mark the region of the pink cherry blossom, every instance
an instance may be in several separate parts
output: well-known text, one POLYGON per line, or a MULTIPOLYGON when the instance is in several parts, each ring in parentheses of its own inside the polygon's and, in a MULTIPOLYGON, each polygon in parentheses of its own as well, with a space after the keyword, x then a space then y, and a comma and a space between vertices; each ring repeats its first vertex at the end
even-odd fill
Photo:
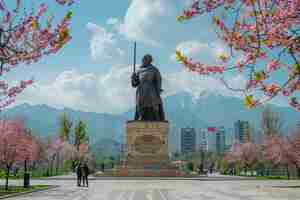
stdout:
MULTIPOLYGON (((235 91, 241 92, 246 96, 253 96, 258 98, 258 102, 255 107, 269 101, 278 95, 289 96, 294 96, 289 105, 300 111, 300 106, 297 99, 300 90, 298 84, 300 77, 300 33, 299 29, 300 19, 299 10, 300 4, 299 0, 280 1, 266 0, 244 0, 240 1, 232 0, 193 0, 191 6, 183 11, 182 15, 177 17, 178 21, 183 22, 195 17, 204 15, 208 13, 212 15, 213 23, 217 29, 218 35, 231 50, 231 55, 226 58, 226 62, 219 66, 214 66, 198 61, 192 61, 192 59, 188 58, 179 51, 176 52, 178 61, 191 71, 196 72, 200 75, 209 75, 229 73, 235 70, 248 78, 246 86, 238 88, 233 88, 224 81, 223 81, 228 88, 235 91), (279 76, 274 73, 281 73, 282 78, 276 84, 275 81, 279 76), (236 62, 236 54, 241 55, 242 59, 236 62)), ((224 75, 223 80, 230 75, 224 75)))
MULTIPOLYGON (((44 3, 40 4, 37 9, 33 8, 31 13, 25 13, 21 8, 23 4, 25 4, 24 0, 15 0, 12 4, 12 0, 0 0, 0 22, 1 26, 0 31, 0 44, 1 48, 0 55, 0 76, 3 76, 21 64, 30 64, 38 61, 47 55, 53 54, 59 51, 71 40, 70 29, 70 21, 73 14, 71 11, 67 13, 59 23, 54 24, 52 19, 45 22, 48 5, 44 3), (7 6, 8 1, 13 6, 7 6), (14 9, 13 7, 14 3, 15 5, 14 9)), ((12 86, 2 80, 0 84, 0 110, 1 110, 13 103, 18 95, 27 87, 33 83, 33 79, 20 81, 19 85, 12 86)), ((62 0, 57 0, 58 5, 70 5, 74 3, 74 1, 68 0, 60 1, 62 0)))
POLYGON ((8 176, 10 171, 12 167, 18 163, 26 161, 34 161, 38 159, 39 146, 35 139, 30 135, 29 135, 22 122, 18 120, 0 120, 0 163, 4 168, 6 172, 6 190, 8 187, 8 176))

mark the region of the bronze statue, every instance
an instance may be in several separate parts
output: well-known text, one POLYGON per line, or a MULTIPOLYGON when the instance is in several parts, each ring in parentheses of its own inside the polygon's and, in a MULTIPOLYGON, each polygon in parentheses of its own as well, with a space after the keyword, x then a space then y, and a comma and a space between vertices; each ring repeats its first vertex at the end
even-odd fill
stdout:
POLYGON ((137 88, 136 93, 136 105, 135 120, 148 121, 165 121, 165 117, 163 107, 161 96, 162 91, 162 84, 161 75, 159 71, 156 67, 152 65, 152 60, 153 60, 151 55, 145 55, 142 61, 142 65, 138 71, 133 73, 132 78, 132 86, 137 88))

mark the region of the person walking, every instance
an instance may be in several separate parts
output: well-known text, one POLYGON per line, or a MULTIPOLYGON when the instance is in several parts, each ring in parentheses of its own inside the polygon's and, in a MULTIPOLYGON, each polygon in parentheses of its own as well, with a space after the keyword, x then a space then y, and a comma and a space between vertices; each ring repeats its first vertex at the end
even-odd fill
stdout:
POLYGON ((90 171, 88 165, 85 163, 83 167, 83 186, 87 185, 85 186, 88 187, 88 177, 90 173, 90 171))
POLYGON ((77 178, 77 186, 80 187, 81 185, 83 173, 82 175, 82 167, 81 163, 79 163, 76 170, 77 178))
POLYGON ((214 171, 214 164, 211 164, 209 170, 210 175, 212 175, 214 171))

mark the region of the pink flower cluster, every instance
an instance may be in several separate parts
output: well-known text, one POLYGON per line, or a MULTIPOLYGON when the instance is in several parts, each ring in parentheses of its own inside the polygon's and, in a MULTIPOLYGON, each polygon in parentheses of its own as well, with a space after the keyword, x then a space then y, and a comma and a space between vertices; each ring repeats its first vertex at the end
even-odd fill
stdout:
POLYGON ((85 159, 87 155, 89 152, 89 148, 88 144, 84 143, 80 144, 79 147, 76 147, 73 143, 72 145, 69 141, 59 138, 53 138, 47 146, 46 155, 47 153, 46 158, 47 156, 49 161, 50 160, 55 157, 59 154, 65 158, 65 159, 70 160, 77 161, 85 159))
POLYGON ((19 85, 15 86, 9 88, 7 83, 3 81, 0 81, 0 89, 3 96, 4 94, 5 100, 4 98, 1 102, 0 100, 0 110, 10 105, 15 102, 15 97, 19 94, 27 87, 33 83, 33 80, 28 80, 26 81, 21 81, 19 85))
MULTIPOLYGON (((2 76, 13 69, 21 63, 29 64, 33 62, 37 62, 45 56, 56 53, 71 40, 71 37, 69 29, 71 19, 73 14, 70 10, 60 22, 56 26, 53 22, 53 17, 47 17, 46 14, 48 10, 48 6, 44 3, 40 4, 38 8, 29 14, 23 16, 23 11, 21 8, 22 0, 15 0, 16 5, 14 9, 10 9, 6 4, 5 0, 1 0, 0 3, 0 22, 1 26, 0 31, 0 45, 1 49, 0 54, 0 76, 2 76)), ((0 102, 0 110, 14 102, 16 95, 22 92, 28 85, 32 84, 32 80, 27 81, 22 81, 19 86, 9 87, 5 82, 0 82, 0 89, 3 90, 0 102)), ((71 5, 75 2, 72 0, 57 0, 55 1, 61 5, 71 5)))
POLYGON ((267 136, 264 140, 262 144, 257 145, 251 142, 250 141, 242 144, 238 143, 233 144, 230 151, 226 153, 224 159, 229 164, 240 164, 243 166, 251 169, 252 166, 259 161, 267 161, 275 166, 284 165, 289 165, 294 164, 300 167, 300 136, 299 129, 297 134, 294 134, 293 138, 290 140, 277 135, 273 135, 267 136))
MULTIPOLYGON (((47 26, 42 28, 42 16, 47 12, 48 8, 46 4, 41 4, 38 9, 37 14, 28 16, 21 21, 13 25, 13 28, 11 28, 13 22, 11 17, 7 22, 6 29, 0 30, 4 39, 5 43, 1 45, 3 45, 2 51, 0 52, 0 56, 4 58, 5 62, 3 63, 11 67, 6 67, 6 71, 9 71, 9 69, 19 64, 24 62, 28 64, 32 62, 36 62, 41 59, 43 55, 48 55, 51 53, 55 53, 65 45, 71 38, 69 31, 69 22, 72 16, 72 12, 67 13, 62 22, 57 25, 56 28, 52 28, 52 20, 48 21, 47 26)), ((4 12, 10 13, 9 16, 12 16, 14 12, 6 9, 2 11, 4 12)))
MULTIPOLYGON (((177 17, 178 21, 184 21, 209 12, 214 13, 213 22, 217 29, 222 40, 231 48, 233 53, 237 52, 238 54, 242 55, 242 59, 238 61, 234 67, 220 66, 214 66, 211 70, 217 73, 222 73, 226 71, 231 71, 235 69, 239 72, 245 74, 249 79, 243 91, 247 96, 262 93, 263 97, 259 99, 257 105, 270 100, 280 94, 287 96, 299 94, 300 88, 299 84, 300 76, 300 16, 299 14, 300 0, 281 1, 265 0, 245 0, 238 2, 234 0, 194 0, 190 8, 186 9, 181 16, 177 17), (279 83, 275 83, 274 72, 278 72, 284 75, 286 80, 279 83), (220 16, 220 13, 225 13, 226 17, 220 16)), ((200 62, 192 63, 191 60, 181 55, 178 60, 179 62, 192 71, 200 71, 200 75, 207 75, 215 73, 207 73, 209 65, 200 64, 200 62)), ((292 106, 299 110, 299 105, 295 96, 291 102, 292 106)), ((235 58, 232 56, 221 60, 226 63, 235 62, 235 58)))
POLYGON ((250 142, 242 143, 243 144, 237 143, 233 144, 229 152, 227 153, 226 154, 224 158, 230 164, 234 164, 239 163, 245 166, 246 167, 251 167, 258 159, 258 150, 256 145, 249 141, 250 142))
POLYGON ((226 67, 220 66, 211 66, 200 63, 194 63, 179 51, 176 52, 176 57, 177 61, 185 65, 189 71, 196 72, 199 74, 204 75, 217 74, 221 74, 224 72, 225 68, 226 67))
POLYGON ((269 136, 269 137, 265 139, 264 143, 262 145, 262 150, 263 158, 268 161, 269 161, 275 165, 281 165, 279 164, 286 165, 295 165, 296 167, 300 167, 300 148, 299 150, 300 144, 300 129, 299 129, 290 137, 292 138, 283 138, 279 136, 269 136))
POLYGON ((37 143, 33 137, 29 134, 25 128, 23 123, 18 120, 1 120, 0 123, 0 162, 6 165, 10 165, 10 167, 15 164, 19 162, 24 162, 24 160, 33 161, 37 159, 38 155, 39 147, 37 143))

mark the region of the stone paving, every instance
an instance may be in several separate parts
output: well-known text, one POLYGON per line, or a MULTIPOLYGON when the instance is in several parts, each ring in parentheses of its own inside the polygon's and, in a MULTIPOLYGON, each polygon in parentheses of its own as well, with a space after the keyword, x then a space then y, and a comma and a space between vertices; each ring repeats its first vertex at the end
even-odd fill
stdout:
MULTIPOLYGON (((300 200, 300 187, 294 187, 296 186, 300 186, 300 181, 267 181, 245 180, 232 180, 228 181, 216 180, 158 180, 98 180, 90 180, 90 188, 79 188, 75 186, 75 180, 63 180, 33 180, 32 184, 37 184, 60 185, 57 188, 49 190, 30 194, 23 196, 11 198, 13 200, 300 200)), ((10 181, 11 184, 22 184, 22 181, 10 181)), ((3 184, 3 180, 0 180, 0 184, 3 184)))

